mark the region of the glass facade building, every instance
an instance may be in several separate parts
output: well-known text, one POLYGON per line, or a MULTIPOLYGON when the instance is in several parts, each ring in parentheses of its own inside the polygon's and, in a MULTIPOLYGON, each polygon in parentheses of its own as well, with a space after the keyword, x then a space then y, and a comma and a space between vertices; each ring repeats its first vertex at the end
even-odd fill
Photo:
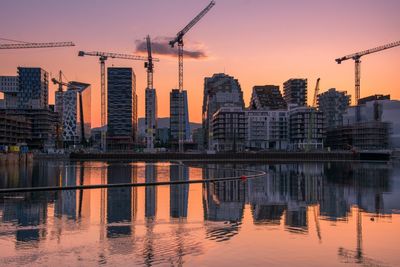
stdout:
POLYGON ((181 107, 183 112, 182 120, 183 128, 182 126, 183 136, 183 140, 187 142, 190 138, 190 129, 188 109, 187 91, 185 89, 181 92, 177 89, 173 89, 170 94, 170 141, 176 144, 179 140, 179 111, 181 107))
POLYGON ((135 74, 132 68, 110 67, 107 71, 108 78, 107 105, 107 149, 122 150, 132 148, 133 144, 136 140, 137 122, 137 106, 136 83, 136 79, 135 74))
POLYGON ((48 93, 49 77, 48 73, 44 70, 40 68, 34 67, 30 68, 26 67, 18 67, 18 81, 19 89, 17 94, 18 100, 17 104, 18 108, 33 109, 48 109, 48 93))

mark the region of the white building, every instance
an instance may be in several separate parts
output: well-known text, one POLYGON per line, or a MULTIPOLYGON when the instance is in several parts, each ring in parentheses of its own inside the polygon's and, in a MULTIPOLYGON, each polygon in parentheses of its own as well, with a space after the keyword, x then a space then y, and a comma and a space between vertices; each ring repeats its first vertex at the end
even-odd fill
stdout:
POLYGON ((63 140, 65 144, 70 145, 83 144, 88 142, 91 134, 91 89, 90 84, 88 84, 77 82, 70 82, 68 85, 68 89, 63 94, 63 140))
POLYGON ((272 111, 260 110, 247 110, 245 114, 246 118, 246 148, 252 150, 265 150, 269 149, 278 150, 283 150, 287 149, 288 145, 288 110, 276 110, 272 111))

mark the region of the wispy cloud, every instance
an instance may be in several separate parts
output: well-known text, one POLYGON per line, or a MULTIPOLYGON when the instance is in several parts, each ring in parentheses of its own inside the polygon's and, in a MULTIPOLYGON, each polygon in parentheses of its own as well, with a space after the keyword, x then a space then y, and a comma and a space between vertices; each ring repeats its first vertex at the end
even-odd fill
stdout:
MULTIPOLYGON (((157 37, 151 40, 152 45, 152 49, 153 55, 169 56, 173 57, 177 57, 177 48, 171 48, 169 45, 169 41, 173 39, 172 37, 157 37)), ((206 51, 200 43, 194 44, 189 42, 185 43, 184 54, 184 58, 199 59, 204 59, 208 58, 206 51)), ((136 40, 136 52, 141 53, 147 53, 147 47, 146 40, 136 40)))

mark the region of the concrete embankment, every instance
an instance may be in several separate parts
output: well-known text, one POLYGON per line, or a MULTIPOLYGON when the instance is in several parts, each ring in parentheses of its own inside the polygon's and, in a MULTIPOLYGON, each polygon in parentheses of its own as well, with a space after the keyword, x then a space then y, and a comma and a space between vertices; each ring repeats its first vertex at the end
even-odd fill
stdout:
POLYGON ((360 160, 381 160, 386 161, 390 159, 390 154, 378 153, 356 153, 344 151, 345 152, 276 152, 254 153, 219 153, 215 154, 195 153, 71 153, 70 159, 75 160, 122 160, 145 161, 149 160, 166 161, 172 160, 193 161, 276 161, 337 161, 360 160))

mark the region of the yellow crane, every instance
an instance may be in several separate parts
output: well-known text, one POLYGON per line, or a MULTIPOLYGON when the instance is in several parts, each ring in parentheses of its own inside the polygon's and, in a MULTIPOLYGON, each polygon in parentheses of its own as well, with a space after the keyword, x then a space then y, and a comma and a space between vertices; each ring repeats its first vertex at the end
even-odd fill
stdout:
POLYGON ((311 142, 313 135, 313 130, 315 123, 315 114, 317 103, 317 97, 319 93, 319 90, 320 78, 318 78, 316 84, 314 92, 314 96, 313 100, 312 105, 310 108, 310 120, 308 125, 307 148, 308 151, 311 150, 311 142))

